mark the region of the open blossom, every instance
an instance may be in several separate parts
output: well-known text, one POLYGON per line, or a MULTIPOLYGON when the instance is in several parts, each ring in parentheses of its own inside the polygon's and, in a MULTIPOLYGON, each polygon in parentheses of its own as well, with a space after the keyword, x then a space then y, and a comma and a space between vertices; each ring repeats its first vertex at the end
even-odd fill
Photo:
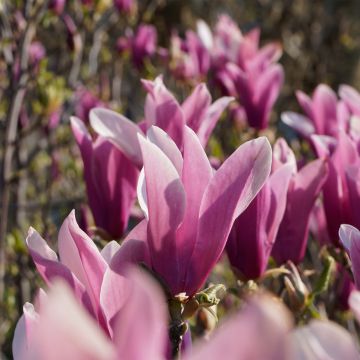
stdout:
POLYGON ((287 144, 284 139, 279 139, 274 146, 273 157, 273 169, 286 164, 290 164, 293 170, 293 174, 287 192, 287 199, 285 213, 279 228, 272 254, 276 260, 280 263, 290 260, 296 263, 300 262, 303 258, 305 254, 309 230, 311 213, 316 200, 326 180, 328 173, 328 167, 325 160, 321 159, 313 161, 298 170, 294 154, 287 144))
POLYGON ((190 128, 186 127, 184 133, 183 156, 172 140, 159 128, 153 127, 148 130, 148 140, 139 135, 139 141, 143 159, 143 176, 140 176, 138 191, 139 202, 147 218, 140 223, 137 236, 145 240, 149 248, 152 269, 164 280, 173 295, 183 292, 190 296, 194 295, 201 287, 223 251, 233 222, 246 208, 261 188, 269 173, 271 164, 271 149, 266 138, 260 138, 246 143, 238 148, 222 165, 215 174, 196 135, 190 128))
POLYGON ((135 165, 114 145, 100 136, 94 141, 84 124, 80 119, 73 117, 71 120, 72 129, 77 143, 80 149, 82 158, 84 165, 84 176, 89 204, 94 217, 96 226, 104 230, 108 235, 114 239, 120 238, 123 234, 127 227, 131 209, 135 201, 136 195, 136 189, 139 171, 135 165))
POLYGON ((97 133, 106 138, 116 145, 136 164, 142 165, 141 153, 137 138, 137 133, 144 134, 143 130, 148 128, 152 125, 156 125, 165 131, 175 142, 180 149, 182 150, 184 126, 185 124, 195 131, 202 145, 206 145, 216 124, 224 110, 233 99, 230 97, 223 97, 212 103, 211 96, 205 84, 201 84, 197 85, 191 95, 180 105, 173 95, 165 86, 161 77, 157 77, 154 81, 143 80, 143 84, 148 94, 146 98, 144 113, 145 121, 139 126, 134 123, 123 116, 112 111, 103 109, 94 109, 90 115, 92 127, 97 133))
POLYGON ((334 91, 328 86, 324 84, 320 84, 316 88, 311 98, 302 91, 297 91, 296 94, 297 99, 305 114, 303 115, 293 112, 284 112, 281 117, 283 122, 308 139, 312 134, 325 135, 337 137, 340 130, 347 131, 349 126, 349 111, 344 101, 338 100, 334 91))
POLYGON ((247 279, 255 279, 261 276, 265 271, 276 237, 278 230, 286 208, 286 197, 290 179, 292 175, 293 169, 290 164, 285 164, 274 171, 267 180, 261 190, 245 211, 236 220, 231 231, 226 247, 227 252, 231 265, 239 272, 241 276, 247 279))

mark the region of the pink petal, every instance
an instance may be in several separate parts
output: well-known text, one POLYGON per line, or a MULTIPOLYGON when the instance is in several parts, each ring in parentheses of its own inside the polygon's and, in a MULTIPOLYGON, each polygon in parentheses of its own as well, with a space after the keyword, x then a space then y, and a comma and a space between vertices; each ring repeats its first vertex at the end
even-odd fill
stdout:
POLYGON ((65 265, 58 261, 57 257, 55 252, 49 248, 45 240, 32 228, 30 228, 28 234, 26 241, 27 246, 38 271, 44 280, 48 285, 52 284, 56 278, 60 278, 66 281, 73 290, 77 298, 84 303, 90 312, 92 308, 90 304, 90 300, 83 284, 79 280, 65 265))
POLYGON ((181 149, 183 140, 183 130, 185 123, 184 114, 179 104, 172 94, 168 90, 163 83, 161 78, 159 76, 154 82, 146 80, 141 80, 148 93, 145 104, 145 118, 148 124, 148 126, 155 125, 159 127, 169 134, 171 138, 175 141, 176 145, 181 149))
POLYGON ((165 300, 159 287, 152 279, 135 269, 131 269, 127 276, 127 288, 128 296, 131 301, 127 301, 121 309, 117 316, 114 337, 114 341, 116 345, 119 359, 163 359, 165 352, 165 348, 168 337, 167 329, 168 321, 168 312, 165 300))
POLYGON ((96 108, 91 110, 90 115, 90 122, 93 129, 100 135, 114 144, 132 161, 138 166, 142 165, 141 151, 140 148, 137 135, 139 134, 144 135, 137 125, 122 115, 108 109, 96 108))
POLYGON ((120 244, 117 242, 113 240, 109 242, 105 245, 105 247, 101 250, 101 254, 104 259, 108 265, 111 261, 111 260, 120 248, 120 244))
POLYGON ((214 102, 207 110, 200 124, 199 128, 196 132, 203 147, 205 147, 221 115, 225 109, 234 99, 233 97, 222 97, 214 102))
POLYGON ((304 257, 306 249, 311 211, 325 181, 328 173, 328 166, 324 160, 319 159, 311 162, 301 169, 294 177, 294 179, 289 188, 287 198, 287 207, 282 222, 280 226, 275 244, 273 250, 273 254, 276 260, 280 263, 290 260, 296 263, 300 262, 304 257))
POLYGON ((175 167, 181 177, 181 175, 183 164, 183 159, 181 153, 179 149, 174 142, 167 133, 160 128, 156 126, 151 126, 147 132, 147 138, 153 143, 159 147, 162 151, 171 161, 175 167))
POLYGON ((103 276, 107 266, 106 262, 100 253, 93 241, 89 238, 87 234, 81 230, 76 221, 74 209, 65 220, 60 229, 58 243, 61 262, 69 268, 85 286, 92 302, 93 306, 96 310, 99 317, 101 319, 100 298, 100 293, 103 276))
POLYGON ((324 84, 319 84, 315 90, 313 97, 313 119, 318 133, 321 134, 333 135, 336 130, 337 126, 337 98, 335 92, 331 88, 324 84))
POLYGON ((205 83, 201 83, 196 86, 191 95, 187 97, 181 106, 184 114, 186 125, 196 132, 199 128, 202 119, 204 115, 211 103, 211 96, 207 88, 205 83))
POLYGON ((23 308, 23 314, 18 321, 15 329, 13 341, 12 346, 12 351, 14 360, 20 360, 29 358, 33 347, 33 342, 34 334, 36 337, 36 328, 39 318, 39 316, 35 310, 32 304, 26 302, 23 308))
POLYGON ((179 257, 181 265, 180 269, 182 282, 177 292, 181 292, 185 281, 185 276, 194 246, 196 239, 200 206, 206 188, 213 175, 213 171, 205 152, 202 147, 195 133, 187 126, 184 135, 184 163, 182 179, 186 195, 186 211, 184 219, 177 233, 176 238, 179 250, 179 257))
POLYGON ((341 85, 339 88, 339 94, 340 98, 344 101, 349 108, 352 113, 356 115, 360 115, 360 95, 358 91, 352 87, 347 85, 341 85))
POLYGON ((72 359, 87 360, 115 360, 115 350, 105 335, 101 330, 82 308, 77 304, 68 288, 62 283, 58 283, 50 290, 46 305, 40 314, 40 319, 33 342, 34 346, 34 350, 31 359, 48 360, 72 359))
POLYGON ((204 342, 193 349, 193 353, 185 358, 185 360, 220 359, 224 357, 224 350, 226 360, 246 360, 253 359, 282 360, 287 359, 287 352, 286 343, 284 340, 291 326, 291 316, 285 307, 268 296, 263 296, 251 300, 239 313, 226 321, 215 331, 213 336, 209 342, 204 342))
POLYGON ((304 359, 320 360, 327 359, 358 359, 360 355, 358 351, 357 346, 352 337, 344 328, 333 322, 317 320, 312 320, 309 325, 297 328, 291 335, 291 351, 289 358, 297 360, 304 359))
POLYGON ((149 141, 141 138, 140 142, 143 155, 148 209, 149 213, 148 238, 153 268, 165 281, 170 286, 175 286, 178 282, 178 254, 175 236, 176 231, 184 218, 185 214, 186 195, 178 173, 172 163, 160 149, 149 141))
MULTIPOLYGON (((306 116, 313 121, 314 114, 313 113, 313 103, 310 97, 302 91, 298 90, 297 92, 296 90, 296 97, 299 104, 302 108, 306 116)), ((315 123, 312 125, 316 125, 315 123)))
POLYGON ((198 231, 195 245, 187 275, 186 292, 190 295, 194 294, 202 285, 212 268, 219 258, 225 246, 226 241, 234 221, 247 207, 260 190, 269 174, 271 166, 271 148, 269 142, 264 136, 241 145, 222 165, 216 173, 205 190, 200 209, 198 231))

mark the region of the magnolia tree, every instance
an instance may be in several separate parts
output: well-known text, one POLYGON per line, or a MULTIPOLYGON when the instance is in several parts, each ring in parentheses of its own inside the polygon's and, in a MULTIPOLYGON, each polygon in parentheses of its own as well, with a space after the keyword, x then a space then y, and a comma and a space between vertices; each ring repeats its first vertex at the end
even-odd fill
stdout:
POLYGON ((360 359, 360 216, 360 93, 353 87, 342 83, 335 92, 322 77, 313 89, 300 90, 289 72, 288 56, 297 53, 286 41, 263 40, 260 26, 242 26, 225 11, 209 19, 200 19, 191 13, 190 20, 168 22, 169 16, 186 13, 194 5, 171 2, 34 0, 1 3, 0 112, 3 118, 0 182, 0 335, 1 357, 19 360, 85 359, 104 360, 127 359, 296 359, 360 359))

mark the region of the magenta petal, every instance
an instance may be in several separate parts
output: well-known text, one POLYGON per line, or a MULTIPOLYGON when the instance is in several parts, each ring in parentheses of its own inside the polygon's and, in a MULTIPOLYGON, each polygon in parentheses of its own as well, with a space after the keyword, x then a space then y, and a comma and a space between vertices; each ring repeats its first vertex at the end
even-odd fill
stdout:
POLYGON ((114 144, 136 165, 141 166, 142 162, 141 153, 137 135, 139 134, 143 134, 139 127, 134 123, 122 115, 108 109, 96 108, 91 110, 90 115, 90 122, 93 129, 100 135, 114 144))
POLYGON ((297 91, 296 92, 296 97, 299 104, 302 108, 305 114, 309 119, 313 119, 314 116, 313 111, 313 104, 311 99, 308 95, 303 92, 299 90, 297 91))
MULTIPOLYGON (((273 106, 279 95, 282 86, 284 82, 284 71, 281 65, 277 64, 270 66, 260 77, 256 85, 254 96, 254 101, 257 105, 259 109, 258 114, 259 118, 257 120, 258 122, 257 127, 261 128, 266 128, 269 118, 271 110, 273 106)), ((250 121, 250 114, 246 114, 248 115, 249 123, 252 125, 250 121)))
POLYGON ((328 166, 324 160, 319 159, 311 162, 300 170, 295 176, 289 187, 287 198, 287 207, 282 222, 280 226, 275 244, 273 250, 273 257, 280 263, 290 260, 296 263, 300 262, 303 258, 305 254, 308 236, 308 232, 311 212, 316 199, 319 194, 328 174, 328 166))
POLYGON ((177 232, 176 239, 179 250, 179 257, 181 264, 180 268, 182 283, 177 291, 181 292, 185 281, 185 276, 194 246, 196 239, 200 206, 206 188, 213 175, 213 171, 205 152, 202 147, 195 133, 190 128, 186 127, 184 135, 184 164, 182 176, 182 180, 186 194, 186 211, 184 219, 180 227, 177 232))
POLYGON ((319 84, 314 92, 313 99, 313 119, 318 133, 323 134, 333 134, 336 132, 337 122, 337 99, 336 95, 332 89, 328 86, 324 84, 319 84))
POLYGON ((205 191, 200 208, 198 231, 195 245, 187 275, 186 286, 186 291, 190 296, 197 291, 203 284, 212 268, 219 258, 225 246, 226 241, 234 221, 246 208, 262 187, 270 172, 271 164, 271 148, 267 138, 262 137, 247 142, 239 147, 223 164, 215 174, 205 191))
POLYGON ((235 221, 226 246, 228 256, 232 266, 238 270, 246 279, 255 279, 261 276, 265 271, 268 261, 286 206, 286 196, 287 190, 292 173, 292 168, 290 164, 286 164, 280 168, 271 175, 255 198, 248 207, 235 221))
POLYGON ((149 215, 148 228, 148 239, 153 269, 164 279, 168 286, 176 286, 179 280, 178 275, 179 271, 178 254, 176 239, 176 231, 183 220, 185 213, 186 195, 178 173, 172 163, 160 149, 149 141, 141 138, 140 142, 143 155, 146 185, 147 201, 149 215))
POLYGON ((186 125, 196 132, 197 132, 200 126, 202 118, 204 117, 204 115, 211 103, 211 96, 205 84, 203 83, 197 85, 189 97, 184 101, 182 105, 182 109, 184 114, 186 125))
POLYGON ((111 261, 111 260, 120 248, 120 247, 119 243, 113 240, 109 242, 105 245, 105 247, 101 250, 101 254, 104 259, 108 265, 111 261))
POLYGON ((183 129, 185 124, 185 120, 183 112, 179 104, 172 94, 168 90, 163 83, 161 78, 159 77, 154 81, 142 80, 142 82, 148 92, 145 105, 145 118, 148 124, 148 126, 155 125, 164 130, 175 142, 177 146, 181 149, 183 140, 183 129))
POLYGON ((85 286, 92 302, 93 306, 96 310, 99 317, 101 319, 100 300, 100 293, 103 276, 107 266, 106 262, 100 253, 93 241, 89 238, 87 234, 81 230, 76 221, 75 215, 75 211, 73 210, 63 223, 59 232, 58 243, 61 262, 67 266, 85 286))
POLYGON ((114 336, 113 340, 116 346, 119 359, 164 359, 165 348, 168 337, 167 330, 168 320, 166 303, 164 298, 158 285, 150 278, 136 269, 131 269, 127 276, 127 293, 128 299, 117 315, 114 336))
POLYGON ((225 109, 234 99, 233 97, 222 97, 214 102, 207 110, 203 118, 197 131, 196 132, 202 146, 205 147, 221 115, 225 109))

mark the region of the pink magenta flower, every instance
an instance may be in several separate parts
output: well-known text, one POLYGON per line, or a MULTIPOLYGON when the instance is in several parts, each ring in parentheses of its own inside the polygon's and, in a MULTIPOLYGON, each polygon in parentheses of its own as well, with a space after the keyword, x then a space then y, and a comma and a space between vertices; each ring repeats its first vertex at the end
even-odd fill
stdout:
POLYGON ((93 214, 96 226, 104 230, 114 239, 120 238, 123 234, 127 227, 131 209, 135 201, 136 195, 136 189, 139 171, 135 165, 114 145, 100 136, 94 141, 86 128, 86 127, 80 119, 73 117, 71 121, 72 130, 80 150, 84 166, 84 175, 89 205, 93 214))
POLYGON ((112 111, 103 109, 94 109, 90 115, 92 127, 96 132, 116 145, 135 163, 140 165, 142 164, 141 153, 137 137, 137 133, 144 134, 143 130, 148 128, 152 125, 156 125, 165 131, 175 142, 180 149, 182 150, 184 126, 186 124, 195 131, 202 145, 205 146, 213 130, 223 111, 234 98, 228 97, 223 97, 212 103, 211 96, 205 84, 201 84, 197 85, 191 95, 180 105, 173 95, 166 87, 163 82, 161 77, 157 77, 154 81, 143 80, 143 84, 148 94, 146 98, 144 113, 145 121, 140 127, 125 117, 112 111))
POLYGON ((173 295, 183 292, 190 296, 194 295, 202 286, 211 270, 221 255, 234 220, 244 211, 261 188, 270 172, 271 160, 271 149, 266 138, 260 138, 246 143, 238 148, 221 166, 215 173, 211 167, 208 159, 196 135, 190 128, 186 127, 184 133, 183 156, 172 140, 159 128, 153 127, 148 130, 148 140, 140 135, 139 140, 144 166, 138 185, 138 199, 146 217, 139 226, 138 236, 148 244, 152 268, 165 282, 173 295))
POLYGON ((287 192, 287 199, 285 212, 281 223, 278 232, 272 253, 277 262, 282 263, 290 260, 296 263, 300 262, 303 258, 305 254, 308 237, 310 222, 310 216, 316 200, 326 180, 328 173, 328 167, 325 160, 321 159, 313 161, 298 170, 294 154, 284 139, 280 139, 274 144, 273 159, 273 170, 284 164, 290 164, 293 170, 293 174, 287 192))
POLYGON ((265 272, 267 265, 276 237, 281 222, 286 208, 286 199, 287 191, 293 169, 290 164, 285 164, 274 171, 272 175, 268 178, 261 190, 245 211, 236 220, 231 231, 226 247, 227 253, 231 264, 245 279, 255 279, 261 276, 265 272))
POLYGON ((294 112, 284 112, 281 117, 283 122, 295 130, 304 137, 308 138, 313 134, 333 136, 337 137, 340 130, 348 131, 349 113, 344 101, 338 101, 336 94, 330 87, 324 84, 320 84, 316 88, 311 98, 302 91, 297 91, 296 96, 299 103, 305 114, 305 116, 294 112))

